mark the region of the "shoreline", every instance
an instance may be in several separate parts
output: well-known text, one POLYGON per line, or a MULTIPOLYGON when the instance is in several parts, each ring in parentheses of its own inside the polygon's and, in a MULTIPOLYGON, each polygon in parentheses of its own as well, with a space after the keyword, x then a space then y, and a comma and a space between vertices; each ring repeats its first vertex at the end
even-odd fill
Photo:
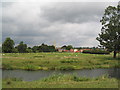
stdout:
MULTIPOLYGON (((40 70, 45 71, 52 71, 50 70, 55 71, 69 71, 71 70, 67 70, 55 69, 41 69, 33 70, 21 69, 6 69, 0 68, 0 70, 18 70, 31 71, 42 71, 40 70)), ((86 68, 76 69, 72 69, 73 71, 76 70, 88 70, 101 69, 120 69, 120 67, 105 67, 101 68, 86 68)))

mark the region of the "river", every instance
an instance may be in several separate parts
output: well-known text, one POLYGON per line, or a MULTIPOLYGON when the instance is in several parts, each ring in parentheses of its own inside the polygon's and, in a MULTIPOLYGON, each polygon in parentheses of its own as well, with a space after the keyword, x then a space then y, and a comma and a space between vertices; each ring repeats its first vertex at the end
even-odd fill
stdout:
POLYGON ((43 79, 43 78, 48 77, 54 74, 74 74, 78 76, 85 77, 90 77, 90 78, 94 77, 98 77, 106 74, 110 76, 111 77, 120 78, 120 68, 118 69, 114 68, 110 68, 108 69, 90 69, 76 70, 63 71, 57 70, 50 70, 44 71, 46 70, 32 71, 18 70, 2 70, 2 78, 20 78, 25 81, 31 81, 43 79))

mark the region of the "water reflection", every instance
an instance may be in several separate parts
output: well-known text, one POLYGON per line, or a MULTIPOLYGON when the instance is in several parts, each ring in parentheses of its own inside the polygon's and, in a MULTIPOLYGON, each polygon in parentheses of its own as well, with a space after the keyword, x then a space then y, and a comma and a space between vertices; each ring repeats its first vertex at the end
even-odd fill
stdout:
POLYGON ((23 80, 28 81, 38 80, 52 75, 55 74, 61 74, 59 73, 64 74, 73 74, 83 77, 96 77, 101 76, 107 74, 111 77, 120 78, 120 69, 116 69, 112 68, 113 69, 96 69, 88 70, 90 69, 78 70, 67 71, 63 71, 57 70, 58 71, 52 70, 46 71, 42 70, 38 71, 32 71, 18 70, 3 70, 2 75, 3 78, 9 77, 13 77, 20 78, 23 80))

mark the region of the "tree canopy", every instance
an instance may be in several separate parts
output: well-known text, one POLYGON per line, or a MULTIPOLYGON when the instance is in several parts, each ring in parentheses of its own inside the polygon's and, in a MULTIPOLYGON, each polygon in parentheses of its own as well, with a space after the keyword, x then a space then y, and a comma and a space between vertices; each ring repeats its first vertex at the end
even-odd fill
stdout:
POLYGON ((108 6, 105 10, 104 14, 101 20, 100 21, 102 24, 101 32, 97 38, 96 38, 100 43, 100 45, 104 47, 108 50, 110 51, 114 51, 114 56, 112 57, 116 58, 117 51, 118 53, 120 50, 120 5, 116 6, 118 7, 110 6, 108 6))
POLYGON ((24 41, 21 41, 17 47, 18 48, 18 52, 21 53, 25 53, 27 48, 27 45, 22 42, 24 41))
POLYGON ((2 52, 7 53, 12 53, 14 48, 14 44, 15 44, 13 40, 9 37, 7 38, 6 38, 2 45, 2 52))

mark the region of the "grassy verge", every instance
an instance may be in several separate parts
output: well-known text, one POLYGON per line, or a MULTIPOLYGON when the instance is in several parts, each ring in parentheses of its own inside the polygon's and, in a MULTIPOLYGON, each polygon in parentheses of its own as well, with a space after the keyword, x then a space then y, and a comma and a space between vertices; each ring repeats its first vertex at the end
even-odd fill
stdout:
POLYGON ((108 78, 107 76, 103 76, 96 78, 90 78, 82 77, 78 77, 74 75, 65 75, 59 74, 61 75, 54 75, 49 77, 42 80, 33 81, 29 82, 25 81, 21 81, 20 79, 16 79, 14 78, 12 79, 8 78, 3 80, 2 84, 3 88, 118 88, 118 80, 114 78, 108 78))
POLYGON ((120 62, 120 60, 118 58, 114 59, 111 54, 109 55, 105 55, 89 54, 73 53, 59 53, 55 52, 57 53, 7 53, 3 54, 2 59, 2 68, 5 69, 16 69, 33 70, 66 70, 81 69, 85 69, 102 68, 110 68, 115 67, 119 68, 120 67, 120 63, 117 62, 120 62))

